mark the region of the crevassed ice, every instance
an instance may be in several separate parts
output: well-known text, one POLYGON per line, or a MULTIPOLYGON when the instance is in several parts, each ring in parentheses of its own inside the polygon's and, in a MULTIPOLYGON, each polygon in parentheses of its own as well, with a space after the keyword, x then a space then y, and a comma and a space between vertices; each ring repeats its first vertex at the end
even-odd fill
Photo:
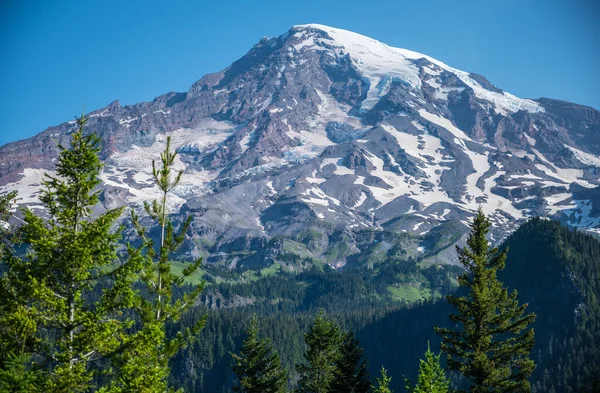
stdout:
MULTIPOLYGON (((543 112, 544 108, 534 101, 520 98, 506 92, 500 93, 487 90, 476 81, 469 77, 469 73, 454 68, 429 56, 410 50, 392 47, 371 38, 349 31, 318 24, 295 25, 293 29, 312 28, 323 31, 331 37, 334 46, 342 47, 350 56, 358 70, 369 80, 371 87, 367 99, 370 103, 374 95, 379 94, 376 88, 385 77, 399 78, 415 88, 421 88, 421 81, 418 67, 411 61, 417 59, 424 58, 442 68, 454 74, 473 90, 477 97, 493 103, 497 112, 504 115, 522 110, 530 112, 543 112)), ((319 45, 311 38, 307 38, 309 47, 319 45)))

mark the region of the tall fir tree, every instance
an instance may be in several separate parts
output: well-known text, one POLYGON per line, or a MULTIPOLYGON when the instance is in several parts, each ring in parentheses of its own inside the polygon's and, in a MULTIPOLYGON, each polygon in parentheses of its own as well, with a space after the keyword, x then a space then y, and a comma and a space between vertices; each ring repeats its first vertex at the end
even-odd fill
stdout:
POLYGON ((464 288, 467 292, 464 296, 454 295, 447 296, 448 302, 457 309, 457 314, 450 314, 450 319, 458 325, 456 329, 435 328, 442 337, 442 351, 448 354, 448 369, 459 371, 470 381, 470 393, 487 393, 530 392, 531 388, 528 379, 536 366, 529 356, 534 344, 534 331, 530 326, 535 320, 535 314, 525 314, 527 304, 519 305, 516 291, 510 293, 497 278, 497 272, 505 267, 507 250, 500 251, 490 247, 487 238, 491 224, 480 208, 472 223, 466 247, 457 247, 459 261, 467 272, 459 276, 459 291, 464 288))
POLYGON ((43 371, 43 378, 36 378, 36 389, 45 392, 84 392, 91 387, 93 377, 99 372, 94 363, 112 355, 118 348, 129 323, 122 315, 123 310, 133 305, 134 295, 132 288, 137 268, 133 262, 120 263, 117 253, 120 230, 115 230, 115 223, 123 209, 110 210, 95 216, 91 209, 99 203, 99 176, 102 165, 98 156, 100 150, 98 137, 93 134, 85 135, 84 130, 87 120, 83 115, 77 119, 78 129, 72 134, 70 148, 61 147, 56 166, 56 176, 46 176, 40 198, 45 207, 46 217, 42 218, 30 210, 23 210, 23 224, 14 235, 14 248, 5 250, 3 257, 6 269, 2 277, 2 290, 6 296, 5 308, 9 312, 2 318, 14 334, 12 340, 22 359, 35 359, 36 365, 21 364, 24 370, 43 371))
POLYGON ((135 212, 131 211, 131 221, 143 243, 136 253, 132 253, 132 257, 143 259, 140 279, 145 285, 136 307, 139 317, 141 328, 128 338, 125 351, 115 358, 114 364, 117 372, 112 385, 103 391, 112 393, 129 392, 161 392, 171 391, 168 385, 168 378, 170 373, 169 360, 196 338, 206 319, 201 318, 192 326, 176 332, 172 337, 167 334, 167 324, 176 323, 194 304, 204 287, 204 283, 199 284, 192 290, 177 298, 173 297, 175 289, 184 283, 185 279, 196 272, 202 263, 200 258, 184 269, 182 275, 174 274, 171 269, 170 257, 184 242, 186 233, 193 218, 188 216, 177 231, 168 213, 168 196, 178 186, 183 172, 172 173, 177 154, 171 150, 171 136, 166 138, 165 150, 160 155, 161 166, 157 167, 156 161, 152 161, 152 172, 153 178, 161 194, 161 199, 143 203, 145 212, 156 224, 159 229, 158 243, 151 237, 135 212))
POLYGON ((447 393, 449 388, 450 380, 446 377, 445 372, 441 365, 441 353, 437 355, 431 352, 428 342, 428 347, 425 353, 425 359, 420 360, 418 380, 415 387, 411 387, 409 379, 405 379, 407 391, 411 393, 447 393))
POLYGON ((389 388, 390 382, 391 384, 392 377, 388 376, 387 374, 387 370, 383 367, 382 367, 380 372, 381 376, 377 378, 376 377, 377 382, 377 386, 373 386, 372 384, 371 388, 373 393, 393 393, 393 391, 389 388))
POLYGON ((339 350, 339 355, 335 365, 336 369, 329 393, 366 393, 370 392, 370 375, 367 366, 367 362, 364 356, 364 351, 359 345, 358 341, 351 332, 345 332, 339 350))
POLYGON ((296 390, 297 393, 329 393, 336 375, 340 353, 339 348, 343 341, 343 334, 338 324, 333 320, 326 317, 324 312, 320 311, 317 315, 313 324, 307 333, 305 333, 306 352, 305 356, 308 364, 300 364, 295 367, 300 376, 296 390))
POLYGON ((259 334, 258 320, 255 316, 251 319, 249 327, 246 330, 246 337, 240 350, 239 354, 232 354, 234 362, 233 370, 237 378, 237 383, 233 389, 235 392, 246 393, 285 393, 287 390, 287 372, 282 365, 279 356, 273 349, 270 340, 266 338, 260 339, 259 334))

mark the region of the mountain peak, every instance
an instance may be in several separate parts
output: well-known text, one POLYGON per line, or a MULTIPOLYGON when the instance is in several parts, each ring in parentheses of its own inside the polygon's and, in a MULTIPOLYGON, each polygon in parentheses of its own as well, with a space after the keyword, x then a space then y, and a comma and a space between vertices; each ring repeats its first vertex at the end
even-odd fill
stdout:
MULTIPOLYGON (((499 227, 511 227, 532 214, 560 217, 573 226, 600 229, 600 191, 597 171, 600 166, 600 114, 589 109, 546 100, 534 101, 519 98, 497 88, 482 76, 456 69, 426 55, 394 47, 350 31, 317 24, 295 26, 281 36, 261 40, 247 54, 222 71, 205 76, 186 93, 167 93, 150 102, 121 106, 117 102, 90 114, 89 128, 102 138, 105 165, 101 178, 105 187, 102 203, 108 208, 126 204, 137 205, 156 196, 151 180, 151 163, 162 150, 167 136, 172 136, 172 146, 179 152, 177 166, 184 173, 169 210, 176 216, 180 208, 193 213, 195 233, 210 245, 194 251, 213 256, 206 260, 217 260, 251 238, 266 239, 282 236, 303 244, 314 258, 330 255, 332 265, 341 266, 349 254, 362 246, 361 231, 408 232, 415 236, 415 255, 419 255, 419 242, 448 221, 462 226, 480 205, 499 227), (354 233, 348 238, 357 239, 344 253, 332 252, 343 233, 354 233)), ((57 141, 64 145, 76 124, 69 122, 50 129, 30 140, 0 148, 0 191, 18 189, 29 208, 39 208, 36 192, 43 170, 53 170, 57 141)), ((253 263, 264 260, 258 252, 253 263)), ((238 266, 252 262, 245 258, 238 266)))
POLYGON ((334 48, 349 55, 358 71, 370 82, 370 94, 377 91, 372 88, 381 83, 389 83, 389 81, 398 80, 409 85, 414 89, 421 89, 423 81, 420 68, 416 63, 421 59, 430 65, 424 71, 434 76, 444 71, 454 75, 473 90, 477 97, 493 103, 498 111, 504 113, 512 113, 522 110, 529 112, 539 112, 544 111, 543 107, 534 101, 520 98, 504 92, 477 75, 454 68, 432 57, 411 50, 393 47, 366 36, 350 31, 318 24, 295 25, 291 30, 295 37, 301 40, 295 47, 310 50, 330 51, 334 48), (310 34, 316 31, 326 34, 326 38, 319 34, 310 34))

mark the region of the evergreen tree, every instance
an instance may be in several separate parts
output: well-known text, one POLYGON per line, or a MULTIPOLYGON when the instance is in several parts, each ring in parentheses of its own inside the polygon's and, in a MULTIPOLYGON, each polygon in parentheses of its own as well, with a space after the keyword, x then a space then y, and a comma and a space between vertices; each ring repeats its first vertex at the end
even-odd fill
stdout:
POLYGON ((445 374, 440 362, 441 354, 435 355, 431 352, 428 342, 428 348, 425 354, 425 359, 420 360, 419 372, 417 385, 413 388, 410 385, 410 381, 405 378, 406 388, 410 393, 448 393, 449 381, 445 374))
POLYGON ((0 370, 0 392, 23 393, 33 393, 42 392, 41 387, 43 380, 43 376, 40 369, 35 367, 31 359, 31 355, 27 353, 20 353, 16 354, 12 351, 5 356, 4 365, 0 370))
POLYGON ((118 371, 112 385, 107 391, 112 393, 121 392, 168 392, 169 360, 194 340, 204 324, 205 318, 200 318, 193 326, 177 331, 171 338, 167 333, 167 325, 179 321, 182 315, 191 308, 203 289, 204 284, 197 285, 194 289, 176 298, 174 292, 178 286, 182 285, 185 279, 198 270, 201 263, 201 258, 189 265, 180 276, 171 272, 170 257, 181 245, 185 239, 185 235, 191 223, 192 217, 188 216, 177 232, 168 214, 168 196, 179 183, 182 175, 181 170, 172 177, 172 168, 175 163, 176 153, 171 150, 171 139, 169 135, 166 140, 165 150, 161 154, 161 167, 157 168, 156 162, 152 161, 152 173, 156 184, 161 192, 161 198, 150 203, 144 202, 145 212, 157 225, 160 230, 158 245, 147 233, 146 227, 142 225, 136 213, 132 211, 131 220, 143 244, 137 252, 130 254, 136 259, 141 258, 142 264, 140 278, 144 285, 144 294, 138 297, 137 309, 142 327, 128 338, 125 351, 116 358, 114 365, 118 371))
POLYGON ((363 393, 370 392, 370 375, 367 368, 367 362, 364 358, 364 354, 363 350, 359 345, 358 340, 354 338, 352 333, 348 332, 343 335, 343 339, 339 349, 340 353, 336 365, 336 369, 333 381, 331 385, 330 393, 363 393))
POLYGON ((528 358, 534 343, 534 331, 529 326, 535 319, 535 314, 525 314, 527 304, 519 305, 516 290, 509 294, 497 277, 497 271, 504 269, 507 252, 490 247, 486 236, 491 225, 480 208, 472 224, 466 247, 457 249, 459 260, 467 272, 459 276, 459 286, 468 290, 467 294, 462 296, 454 295, 447 296, 448 302, 457 309, 457 313, 450 315, 451 320, 460 326, 455 330, 444 328, 435 328, 442 337, 442 351, 448 354, 448 368, 462 373, 471 383, 470 392, 529 392, 531 388, 528 379, 535 367, 534 361, 528 358))
POLYGON ((11 215, 10 210, 15 201, 17 197, 17 191, 11 191, 4 195, 0 195, 0 234, 6 234, 9 230, 10 227, 9 222, 11 215))
POLYGON ((387 371, 383 366, 381 369, 381 378, 376 378, 377 380, 377 386, 371 386, 372 390, 373 393, 393 393, 393 391, 389 388, 392 378, 387 375, 387 371))
MULTIPOLYGON (((12 191, 0 196, 0 261, 3 261, 3 255, 11 253, 11 243, 10 239, 13 232, 10 223, 12 216, 11 210, 12 206, 15 202, 18 195, 16 191, 12 191)), ((0 273, 2 273, 2 267, 0 264, 0 273)), ((3 303, 0 307, 2 307, 3 303)))
MULTIPOLYGON (((39 392, 40 376, 39 370, 35 368, 31 359, 30 347, 31 339, 36 329, 36 325, 30 313, 15 301, 15 293, 7 280, 7 276, 5 273, 0 279, 0 332, 0 392, 39 392)), ((11 243, 12 228, 9 223, 11 216, 11 208, 17 198, 17 192, 13 191, 0 196, 0 261, 4 254, 8 255, 12 252, 11 243)))
POLYGON ((46 175, 40 199, 46 209, 47 218, 38 217, 30 210, 23 210, 24 222, 14 235, 14 250, 5 245, 3 259, 6 264, 0 287, 3 295, 2 329, 8 329, 10 344, 20 352, 12 355, 9 363, 36 374, 38 368, 44 371, 43 378, 35 378, 36 382, 43 381, 37 389, 47 392, 80 392, 89 390, 96 370, 95 362, 110 356, 116 351, 128 325, 121 315, 122 311, 131 306, 134 299, 132 285, 136 268, 133 262, 122 264, 118 262, 117 249, 120 231, 114 229, 116 219, 120 216, 122 209, 109 210, 94 217, 91 210, 99 201, 99 175, 102 165, 99 159, 99 139, 94 135, 84 135, 84 127, 87 120, 83 115, 77 120, 78 128, 72 135, 70 148, 61 147, 56 167, 56 176, 46 175), (30 364, 30 359, 35 359, 36 365, 30 364))
POLYGON ((236 392, 249 393, 283 393, 287 391, 287 372, 282 366, 279 356, 273 349, 270 340, 266 338, 259 339, 259 330, 257 317, 253 316, 246 332, 247 336, 243 343, 242 347, 239 354, 232 354, 234 362, 233 370, 237 377, 239 383, 232 389, 236 392))
POLYGON ((336 376, 340 353, 339 348, 343 340, 343 336, 340 328, 335 321, 327 318, 321 310, 317 315, 313 324, 307 333, 305 333, 306 353, 306 359, 309 364, 300 364, 296 366, 298 372, 300 376, 296 390, 297 393, 328 393, 336 376))

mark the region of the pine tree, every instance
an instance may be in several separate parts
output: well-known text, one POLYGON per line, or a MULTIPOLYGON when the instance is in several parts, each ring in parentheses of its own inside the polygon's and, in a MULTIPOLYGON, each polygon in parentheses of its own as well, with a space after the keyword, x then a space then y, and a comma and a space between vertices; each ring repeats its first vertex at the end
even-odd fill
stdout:
POLYGON ((298 372, 300 376, 296 390, 297 393, 328 393, 335 377, 340 354, 339 348, 343 339, 340 327, 333 320, 326 318, 323 312, 319 312, 316 317, 314 323, 305 335, 306 351, 306 359, 309 364, 301 364, 296 366, 298 372))
POLYGON ((177 232, 168 214, 168 196, 179 183, 182 175, 181 170, 172 177, 172 168, 175 164, 176 153, 171 150, 171 138, 167 136, 165 149, 160 156, 162 167, 157 168, 156 161, 152 161, 152 172, 155 182, 161 193, 161 198, 150 203, 144 202, 144 211, 160 227, 159 244, 147 235, 147 228, 142 225, 138 216, 133 210, 131 214, 131 220, 143 245, 131 256, 143 259, 140 278, 144 285, 144 294, 138 297, 137 309, 142 327, 130 337, 126 344, 127 350, 117 357, 114 364, 117 372, 111 387, 104 391, 113 393, 128 392, 168 392, 169 360, 194 340, 203 326, 205 319, 201 318, 193 326, 176 332, 172 338, 167 335, 167 325, 179 321, 183 314, 192 307, 204 287, 203 283, 178 298, 174 298, 174 290, 183 283, 186 278, 198 270, 202 259, 197 260, 186 268, 180 277, 171 271, 170 257, 182 244, 185 239, 185 235, 191 223, 192 217, 188 216, 177 232))
POLYGON ((425 354, 425 359, 420 360, 418 380, 417 384, 413 389, 410 385, 410 381, 405 379, 407 391, 411 393, 448 393, 449 381, 445 374, 440 362, 441 354, 436 355, 431 352, 428 342, 428 348, 425 354))
POLYGON ((333 381, 331 385, 330 393, 365 393, 370 392, 370 375, 367 368, 367 362, 364 358, 364 353, 357 339, 355 339, 352 333, 348 332, 343 335, 343 339, 339 349, 339 357, 335 365, 336 367, 333 381))
POLYGON ((457 313, 450 315, 451 320, 459 325, 456 330, 445 328, 435 328, 442 337, 442 351, 448 354, 448 368, 461 372, 471 383, 470 392, 529 392, 531 388, 528 379, 535 367, 534 361, 528 358, 534 343, 534 331, 529 326, 535 319, 535 314, 525 314, 527 304, 519 305, 516 291, 510 293, 497 278, 497 271, 504 269, 507 250, 501 251, 488 245, 487 235, 491 224, 480 208, 472 224, 466 247, 457 249, 459 260, 467 272, 459 276, 459 286, 469 291, 463 296, 452 295, 447 297, 448 302, 457 309, 457 313))
POLYGON ((242 347, 239 354, 232 354, 234 362, 233 370, 237 377, 239 383, 232 389, 236 392, 247 393, 283 393, 287 391, 287 372, 282 366, 279 356, 273 349, 270 340, 266 338, 259 339, 259 330, 257 317, 253 317, 246 331, 247 336, 243 343, 242 347))
POLYGON ((376 378, 377 382, 377 386, 371 386, 372 390, 373 393, 393 393, 393 391, 389 388, 389 384, 391 383, 392 378, 387 375, 387 371, 383 366, 381 369, 381 378, 376 378))
POLYGON ((40 199, 45 206, 47 217, 41 218, 29 210, 23 210, 24 222, 14 236, 14 250, 6 247, 3 257, 6 267, 1 286, 5 301, 3 323, 12 333, 12 343, 21 353, 10 355, 26 370, 42 369, 44 373, 39 390, 47 392, 81 392, 89 389, 96 371, 95 362, 112 355, 118 348, 129 322, 121 316, 122 311, 131 306, 134 299, 132 285, 136 268, 133 263, 120 263, 116 252, 121 230, 114 230, 116 220, 123 209, 110 210, 94 217, 92 209, 99 201, 99 174, 102 167, 99 157, 99 139, 94 135, 84 135, 84 127, 87 120, 83 115, 77 120, 78 128, 72 135, 70 148, 61 147, 56 166, 56 176, 46 176, 40 199), (29 365, 29 354, 36 361, 36 365, 29 365), (14 252, 15 248, 26 252, 14 252))

